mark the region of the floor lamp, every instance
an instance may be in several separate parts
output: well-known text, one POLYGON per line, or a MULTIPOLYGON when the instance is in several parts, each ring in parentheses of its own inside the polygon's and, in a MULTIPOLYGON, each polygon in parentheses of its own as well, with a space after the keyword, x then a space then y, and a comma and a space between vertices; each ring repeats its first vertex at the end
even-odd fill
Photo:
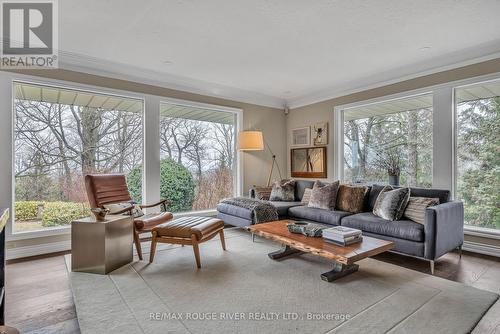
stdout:
POLYGON ((267 186, 270 186, 272 174, 276 164, 281 181, 281 172, 279 166, 276 161, 276 155, 272 151, 270 147, 264 139, 261 131, 241 131, 238 135, 238 149, 241 151, 262 151, 265 149, 264 145, 267 147, 272 156, 272 162, 269 175, 268 177, 267 186))

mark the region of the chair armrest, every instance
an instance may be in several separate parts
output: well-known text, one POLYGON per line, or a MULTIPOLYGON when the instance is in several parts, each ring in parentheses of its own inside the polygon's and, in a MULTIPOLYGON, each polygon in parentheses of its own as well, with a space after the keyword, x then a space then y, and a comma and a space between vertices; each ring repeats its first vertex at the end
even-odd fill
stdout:
POLYGON ((452 201, 426 208, 424 229, 425 235, 425 239, 424 258, 434 260, 462 245, 464 238, 464 209, 462 201, 452 201))
POLYGON ((161 205, 166 212, 166 206, 169 201, 165 199, 163 199, 156 203, 152 204, 144 204, 140 205, 140 207, 141 209, 146 208, 150 208, 155 207, 161 205))

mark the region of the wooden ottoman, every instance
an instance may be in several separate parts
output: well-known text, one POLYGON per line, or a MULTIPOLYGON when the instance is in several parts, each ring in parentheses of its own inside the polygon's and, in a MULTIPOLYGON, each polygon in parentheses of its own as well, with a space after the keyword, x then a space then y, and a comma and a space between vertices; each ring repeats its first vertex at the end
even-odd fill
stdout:
POLYGON ((224 222, 218 218, 204 217, 197 217, 190 216, 175 219, 157 226, 152 229, 152 238, 150 256, 150 263, 153 262, 157 242, 186 245, 192 245, 196 261, 197 267, 201 268, 199 249, 199 244, 211 239, 217 234, 219 234, 223 250, 226 250, 223 228, 224 228, 224 222))

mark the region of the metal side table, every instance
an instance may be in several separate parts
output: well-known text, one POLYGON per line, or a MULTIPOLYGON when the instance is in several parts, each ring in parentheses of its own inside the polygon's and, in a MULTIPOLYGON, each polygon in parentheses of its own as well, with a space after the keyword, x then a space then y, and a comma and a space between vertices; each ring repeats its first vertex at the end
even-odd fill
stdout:
POLYGON ((73 221, 72 223, 71 236, 72 247, 71 258, 71 267, 73 271, 101 274, 106 274, 123 266, 133 261, 133 220, 131 216, 117 215, 107 215, 105 221, 96 221, 94 217, 89 217, 73 221))

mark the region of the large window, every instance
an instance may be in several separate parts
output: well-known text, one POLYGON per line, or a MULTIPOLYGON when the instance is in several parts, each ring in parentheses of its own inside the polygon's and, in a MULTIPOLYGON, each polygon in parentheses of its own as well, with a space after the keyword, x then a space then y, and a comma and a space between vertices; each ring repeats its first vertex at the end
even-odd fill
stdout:
POLYGON ((466 224, 482 227, 500 229, 500 81, 496 81, 458 88, 455 90, 456 132, 456 197, 464 202, 466 224))
POLYGON ((408 98, 388 101, 357 107, 345 109, 343 113, 344 124, 343 128, 344 134, 344 180, 357 183, 387 183, 413 186, 430 187, 432 183, 432 94, 427 94, 408 98))
POLYGON ((160 130, 161 184, 160 188, 161 197, 169 199, 171 203, 169 209, 174 212, 195 211, 214 209, 220 200, 235 195, 236 155, 235 145, 236 123, 236 114, 232 112, 195 107, 170 103, 161 103, 160 108, 160 130))
MULTIPOLYGON (((143 144, 142 116, 143 106, 142 100, 133 99, 74 90, 20 83, 14 83, 14 117, 15 213, 14 232, 41 230, 68 225, 73 219, 89 215, 87 197, 83 182, 83 176, 88 173, 119 172, 127 174, 142 164, 143 144)), ((140 200, 140 193, 135 192, 136 199, 140 200)), ((139 171, 135 176, 142 179, 139 171)))

